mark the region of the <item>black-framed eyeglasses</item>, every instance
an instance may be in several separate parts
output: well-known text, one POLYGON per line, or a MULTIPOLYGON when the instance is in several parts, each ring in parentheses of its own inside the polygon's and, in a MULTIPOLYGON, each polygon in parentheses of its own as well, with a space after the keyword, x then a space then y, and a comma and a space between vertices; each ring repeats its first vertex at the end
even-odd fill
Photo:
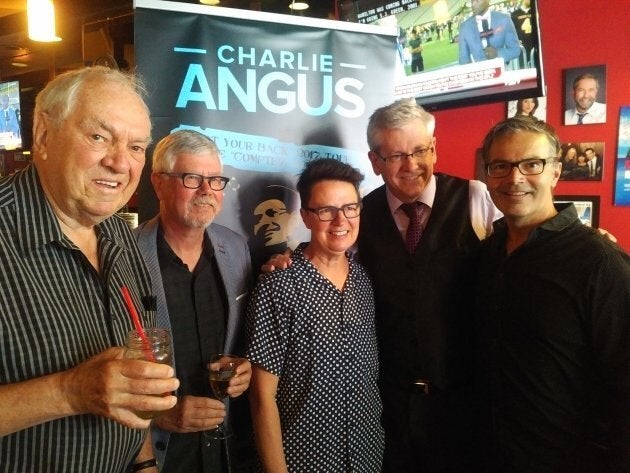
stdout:
POLYGON ((205 180, 209 183, 211 189, 217 191, 223 190, 231 178, 220 176, 205 176, 193 173, 182 173, 162 172, 159 174, 174 177, 181 178, 183 186, 190 189, 196 189, 200 188, 205 180))
POLYGON ((399 153, 395 154, 385 157, 381 155, 377 152, 373 151, 379 158, 383 160, 386 164, 391 165, 399 163, 406 159, 410 157, 419 160, 424 159, 433 155, 434 150, 434 146, 430 146, 425 148, 421 148, 417 150, 412 153, 399 153))
POLYGON ((527 159, 516 162, 511 162, 500 160, 486 164, 486 172, 489 177, 497 178, 506 177, 511 173, 513 168, 517 168, 522 175, 539 175, 544 171, 545 165, 556 160, 556 157, 527 159))
POLYGON ((329 206, 316 208, 306 208, 304 209, 316 214, 320 221, 326 222, 335 220, 340 210, 345 217, 349 219, 358 217, 361 213, 362 203, 358 203, 351 203, 343 205, 340 207, 329 206))

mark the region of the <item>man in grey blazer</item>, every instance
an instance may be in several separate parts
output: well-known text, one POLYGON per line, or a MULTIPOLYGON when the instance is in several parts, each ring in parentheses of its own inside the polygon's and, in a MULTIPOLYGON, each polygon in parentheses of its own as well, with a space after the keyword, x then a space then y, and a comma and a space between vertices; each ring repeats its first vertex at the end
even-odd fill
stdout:
POLYGON ((224 188, 230 178, 223 177, 219 151, 213 141, 198 132, 183 129, 161 139, 154 150, 151 180, 160 203, 160 212, 156 217, 140 225, 135 231, 139 246, 151 273, 153 289, 156 296, 158 326, 170 328, 173 336, 174 362, 180 384, 177 407, 154 420, 152 431, 154 452, 161 472, 223 472, 249 471, 247 467, 256 461, 249 425, 247 399, 236 399, 248 389, 252 365, 243 357, 237 369, 237 376, 230 381, 228 406, 212 398, 206 367, 211 355, 217 353, 243 354, 242 322, 252 281, 250 256, 245 238, 229 229, 212 222, 221 209, 224 188), (235 434, 226 441, 209 439, 203 432, 215 429, 225 419, 235 434))

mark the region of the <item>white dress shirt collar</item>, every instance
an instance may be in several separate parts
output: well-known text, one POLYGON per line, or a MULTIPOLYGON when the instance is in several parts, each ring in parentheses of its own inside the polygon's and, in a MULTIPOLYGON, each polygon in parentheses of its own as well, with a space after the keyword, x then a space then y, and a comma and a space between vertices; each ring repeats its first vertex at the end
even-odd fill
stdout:
POLYGON ((481 24, 482 19, 483 20, 487 20, 490 25, 491 19, 491 12, 489 8, 483 15, 476 15, 475 17, 478 24, 481 24))

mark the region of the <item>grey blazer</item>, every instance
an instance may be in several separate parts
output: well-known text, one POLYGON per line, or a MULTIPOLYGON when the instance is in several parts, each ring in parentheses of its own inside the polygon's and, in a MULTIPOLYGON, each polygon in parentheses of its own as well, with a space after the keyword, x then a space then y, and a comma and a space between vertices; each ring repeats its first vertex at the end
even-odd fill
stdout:
MULTIPOLYGON (((252 281, 251 261, 248 245, 244 237, 226 227, 216 224, 212 224, 206 229, 213 247, 221 279, 225 288, 228 304, 228 318, 226 326, 226 332, 223 350, 228 353, 237 352, 244 347, 243 332, 243 327, 252 281)), ((157 253, 157 232, 159 220, 159 215, 152 219, 139 225, 134 231, 139 247, 151 274, 153 292, 156 297, 157 307, 157 325, 171 330, 171 326, 157 253)), ((167 450, 170 432, 162 430, 156 427, 152 427, 153 445, 160 470, 163 465, 167 450)))

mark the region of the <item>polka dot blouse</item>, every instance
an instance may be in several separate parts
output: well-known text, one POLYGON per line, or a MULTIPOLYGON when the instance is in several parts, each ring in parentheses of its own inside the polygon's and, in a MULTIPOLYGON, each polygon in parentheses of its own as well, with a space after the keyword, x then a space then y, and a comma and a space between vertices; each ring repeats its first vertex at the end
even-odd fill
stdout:
POLYGON ((351 260, 348 278, 341 292, 303 256, 303 244, 293 252, 292 264, 289 268, 264 274, 257 284, 248 310, 247 329, 249 342, 248 355, 252 363, 279 377, 276 400, 280 415, 285 455, 289 471, 303 473, 380 472, 383 448, 383 432, 380 423, 381 405, 377 387, 378 364, 374 317, 374 303, 371 283, 363 267, 351 260))

